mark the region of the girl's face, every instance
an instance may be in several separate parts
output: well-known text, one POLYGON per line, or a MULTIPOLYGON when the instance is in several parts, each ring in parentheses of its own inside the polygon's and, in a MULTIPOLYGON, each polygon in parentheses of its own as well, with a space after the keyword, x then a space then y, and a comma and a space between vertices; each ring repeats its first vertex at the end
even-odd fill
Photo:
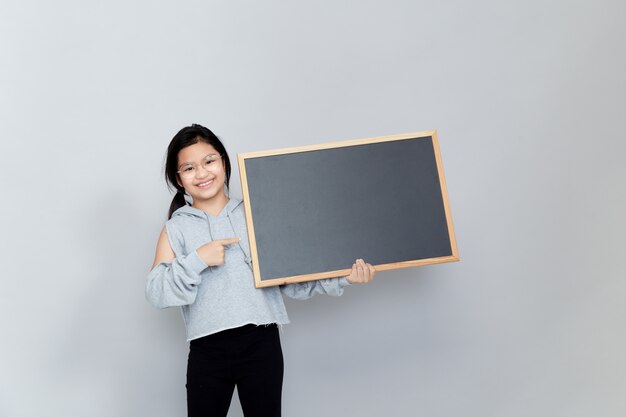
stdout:
POLYGON ((208 203, 215 202, 225 197, 225 171, 223 162, 218 153, 212 146, 204 142, 200 141, 196 143, 180 150, 178 154, 178 179, 179 183, 193 199, 193 207, 200 208, 208 203))

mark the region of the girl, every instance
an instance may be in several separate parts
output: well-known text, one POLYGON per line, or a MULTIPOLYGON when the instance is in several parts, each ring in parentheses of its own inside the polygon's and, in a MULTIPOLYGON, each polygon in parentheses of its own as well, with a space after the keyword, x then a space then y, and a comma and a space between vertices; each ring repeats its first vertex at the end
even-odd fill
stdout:
POLYGON ((342 295, 345 285, 370 282, 375 274, 374 268, 360 259, 354 262, 350 276, 260 289, 254 287, 244 211, 242 201, 228 196, 227 192, 231 171, 230 159, 221 141, 208 128, 195 124, 179 131, 169 144, 165 166, 166 182, 177 190, 170 207, 167 221, 158 240, 154 262, 146 286, 146 298, 157 308, 181 306, 190 348, 187 371, 187 407, 189 416, 226 416, 235 386, 237 386, 242 409, 246 417, 259 416, 280 417, 283 371, 283 360, 277 325, 289 323, 281 294, 298 299, 305 299, 317 294, 342 295), (192 200, 191 206, 186 203, 186 195, 192 200))

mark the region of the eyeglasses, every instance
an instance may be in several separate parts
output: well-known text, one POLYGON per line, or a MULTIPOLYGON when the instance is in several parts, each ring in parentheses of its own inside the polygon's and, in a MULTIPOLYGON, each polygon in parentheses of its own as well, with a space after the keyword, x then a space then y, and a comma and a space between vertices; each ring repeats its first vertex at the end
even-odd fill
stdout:
MULTIPOLYGON (((179 170, 177 172, 181 177, 186 178, 191 178, 195 176, 198 168, 198 165, 191 163, 187 163, 179 166, 179 170)), ((210 170, 212 165, 217 161, 221 159, 223 155, 215 154, 210 154, 204 157, 200 165, 205 170, 210 170)))

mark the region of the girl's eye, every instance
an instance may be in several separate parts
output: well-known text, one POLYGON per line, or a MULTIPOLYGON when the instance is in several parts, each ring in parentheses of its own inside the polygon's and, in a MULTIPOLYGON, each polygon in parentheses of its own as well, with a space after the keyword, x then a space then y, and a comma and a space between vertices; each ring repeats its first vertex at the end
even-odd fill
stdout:
POLYGON ((193 170, 193 166, 189 165, 185 167, 182 170, 182 172, 192 172, 193 170))
POLYGON ((207 167, 214 163, 218 158, 214 157, 216 156, 210 156, 212 157, 208 157, 205 159, 204 166, 207 167))

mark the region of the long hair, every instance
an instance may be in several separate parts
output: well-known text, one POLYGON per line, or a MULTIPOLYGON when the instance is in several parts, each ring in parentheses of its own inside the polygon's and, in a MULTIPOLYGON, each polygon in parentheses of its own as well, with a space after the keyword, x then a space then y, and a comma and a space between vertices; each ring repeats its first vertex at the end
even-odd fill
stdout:
POLYGON ((200 141, 211 145, 222 156, 221 160, 224 166, 225 172, 225 184, 228 188, 231 174, 231 166, 229 157, 223 144, 215 134, 207 128, 197 124, 191 124, 193 125, 182 128, 173 138, 168 146, 165 165, 165 177, 168 188, 176 191, 168 211, 168 219, 171 218, 172 214, 179 208, 187 204, 185 197, 185 191, 178 181, 178 153, 183 149, 200 141))

